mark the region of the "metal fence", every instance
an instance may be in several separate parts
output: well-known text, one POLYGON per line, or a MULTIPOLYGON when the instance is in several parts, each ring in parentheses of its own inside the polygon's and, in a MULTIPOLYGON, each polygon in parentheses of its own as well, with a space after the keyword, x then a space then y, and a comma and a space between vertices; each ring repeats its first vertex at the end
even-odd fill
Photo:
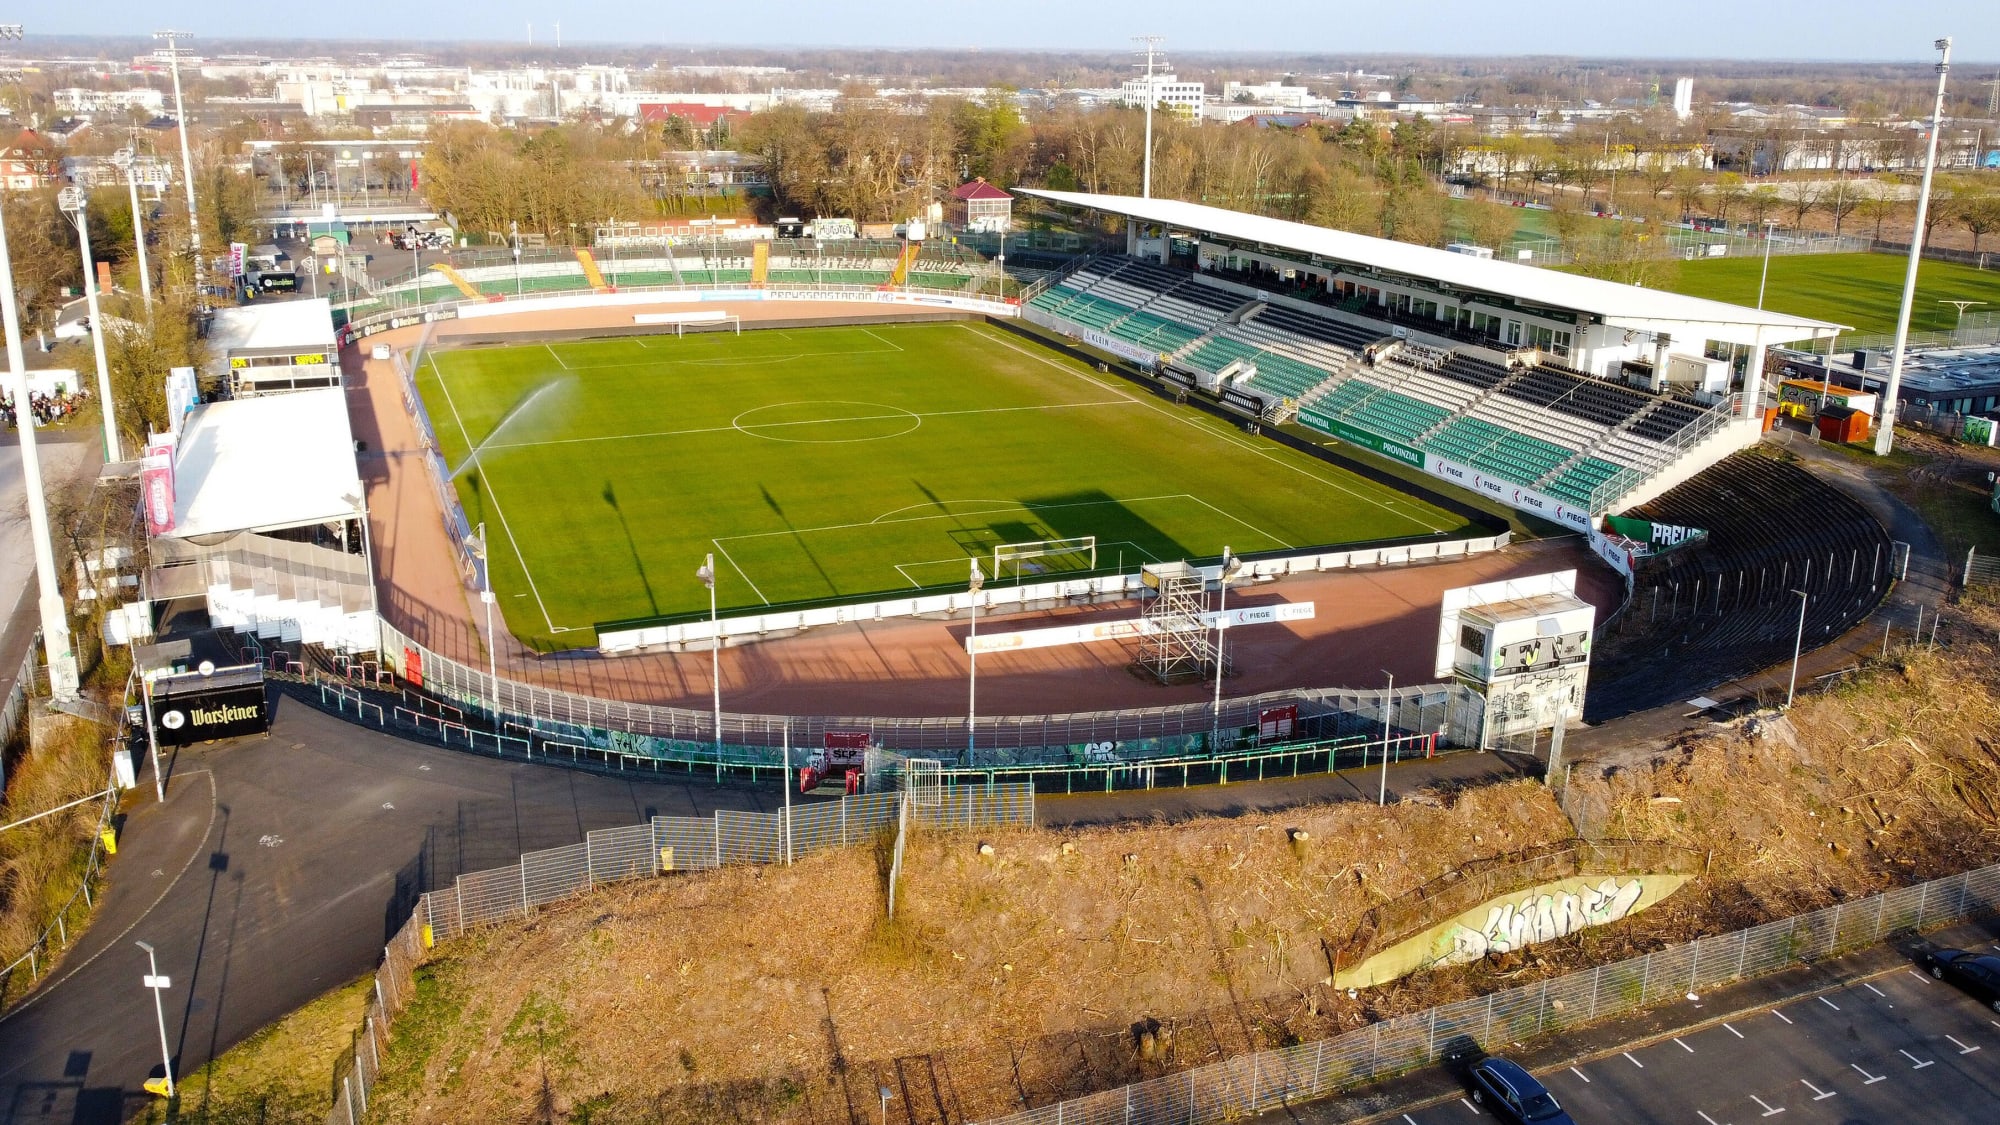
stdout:
POLYGON ((997 785, 989 788, 940 791, 937 801, 909 802, 903 792, 881 792, 795 806, 773 813, 718 811, 712 818, 656 817, 645 823, 590 832, 583 843, 523 854, 514 866, 460 875, 452 887, 425 893, 386 948, 360 1028, 335 1066, 328 1125, 355 1125, 364 1118, 389 1045, 389 1027, 416 991, 416 971, 430 946, 476 927, 527 916, 539 907, 609 884, 681 871, 707 870, 731 864, 788 862, 813 852, 860 842, 903 823, 935 829, 1034 825, 1034 792, 1029 785, 997 785))
POLYGON ((117 791, 114 786, 104 793, 83 874, 77 887, 30 944, 14 961, 0 969, 0 1009, 17 996, 33 988, 43 970, 51 968, 81 928, 72 933, 70 923, 86 924, 94 904, 91 888, 104 857, 104 833, 110 826, 117 807, 117 791))
POLYGON ((2000 864, 1686 944, 1572 974, 1378 1022, 1337 1037, 1248 1054, 1195 1069, 989 1120, 983 1125, 1189 1125, 1238 1120, 1434 1064, 1469 1047, 1511 1042, 1623 1014, 1653 1003, 1866 947, 1888 934, 1952 923, 2000 909, 2000 864))

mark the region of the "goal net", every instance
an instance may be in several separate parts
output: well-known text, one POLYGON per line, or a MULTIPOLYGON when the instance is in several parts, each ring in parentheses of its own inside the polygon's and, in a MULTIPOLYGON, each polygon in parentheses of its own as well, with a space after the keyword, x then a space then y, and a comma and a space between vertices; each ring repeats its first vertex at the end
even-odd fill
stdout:
POLYGON ((1097 536, 1088 536, 995 545, 993 553, 993 573, 995 581, 1019 580, 1043 574, 1094 571, 1097 567, 1097 536))

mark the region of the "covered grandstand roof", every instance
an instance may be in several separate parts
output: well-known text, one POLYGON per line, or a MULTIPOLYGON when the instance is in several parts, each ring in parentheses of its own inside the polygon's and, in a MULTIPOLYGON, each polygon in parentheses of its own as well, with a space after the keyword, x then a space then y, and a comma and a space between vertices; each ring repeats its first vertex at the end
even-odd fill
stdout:
POLYGON ((300 351, 327 350, 333 348, 335 339, 330 300, 325 297, 264 303, 220 309, 214 315, 207 333, 208 344, 220 355, 252 351, 300 351))
POLYGON ((1503 295, 1523 302, 1592 315, 1618 327, 1652 330, 1668 324, 1693 322, 1711 326, 1710 338, 1771 344, 1835 335, 1846 326, 1505 261, 1488 259, 1178 200, 1022 188, 1017 193, 1242 243, 1255 244, 1407 277, 1426 279, 1457 289, 1503 295))
POLYGON ((178 442, 174 465, 175 525, 170 535, 179 538, 303 526, 355 516, 361 491, 343 389, 325 388, 204 404, 190 414, 178 442))

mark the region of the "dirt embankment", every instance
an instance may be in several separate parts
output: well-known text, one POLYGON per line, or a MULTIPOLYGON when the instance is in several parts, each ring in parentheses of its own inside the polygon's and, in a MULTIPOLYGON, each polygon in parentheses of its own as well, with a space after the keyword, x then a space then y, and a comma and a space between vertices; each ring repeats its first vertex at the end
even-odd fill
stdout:
POLYGON ((743 869, 617 888, 450 946, 426 969, 418 1003, 397 1023, 397 1044, 372 1110, 384 1121, 528 1120, 665 1121, 873 1119, 878 1084, 892 1088, 891 1120, 975 1119, 1260 1047, 1330 1034, 1387 1015, 1992 861, 2000 830, 2000 714, 1994 644, 2000 612, 1962 606, 1936 652, 1902 651, 1845 687, 1752 734, 1730 729, 1689 741, 1653 767, 1573 780, 1566 804, 1593 835, 1660 839, 1713 854, 1709 873, 1654 910, 1507 961, 1423 975, 1354 998, 1329 989, 1326 946, 1350 935, 1362 911, 1462 863, 1567 837, 1571 824, 1542 787, 1522 782, 1379 809, 1350 804, 1261 817, 1066 833, 1021 831, 985 838, 926 835, 912 841, 894 923, 883 920, 884 851, 858 847, 785 868, 743 869))

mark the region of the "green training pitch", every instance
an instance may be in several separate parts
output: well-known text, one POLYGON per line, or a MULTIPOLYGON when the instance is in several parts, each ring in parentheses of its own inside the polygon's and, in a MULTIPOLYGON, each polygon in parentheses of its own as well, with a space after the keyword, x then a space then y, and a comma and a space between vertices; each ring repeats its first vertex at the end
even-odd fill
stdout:
MULTIPOLYGON (((1788 255, 1771 257, 1765 305, 1775 311, 1848 325, 1856 334, 1886 334, 1894 332, 1907 265, 1903 255, 1859 253, 1827 255, 1788 255)), ((1920 267, 1911 325, 1913 331, 1950 330, 1958 317, 1954 306, 1938 303, 1944 299, 1983 301, 1969 311, 2000 309, 2000 273, 1949 262, 1925 260, 1920 267)), ((1685 294, 1750 306, 1756 305, 1763 260, 1756 257, 1688 260, 1666 279, 1666 287, 1685 294)))
MULTIPOLYGON (((511 630, 541 649, 592 645, 597 622, 708 612, 708 593, 695 577, 705 555, 714 553, 723 611, 830 598, 849 599, 966 583, 973 557, 990 567, 995 545, 1096 536, 1099 568, 1247 553, 1469 531, 1467 520, 1186 408, 1177 408, 988 325, 948 323, 638 337, 432 352, 419 361, 419 386, 470 521, 490 524, 493 584, 511 630)), ((1088 566, 1078 554, 1022 565, 1027 576, 1088 566)))

